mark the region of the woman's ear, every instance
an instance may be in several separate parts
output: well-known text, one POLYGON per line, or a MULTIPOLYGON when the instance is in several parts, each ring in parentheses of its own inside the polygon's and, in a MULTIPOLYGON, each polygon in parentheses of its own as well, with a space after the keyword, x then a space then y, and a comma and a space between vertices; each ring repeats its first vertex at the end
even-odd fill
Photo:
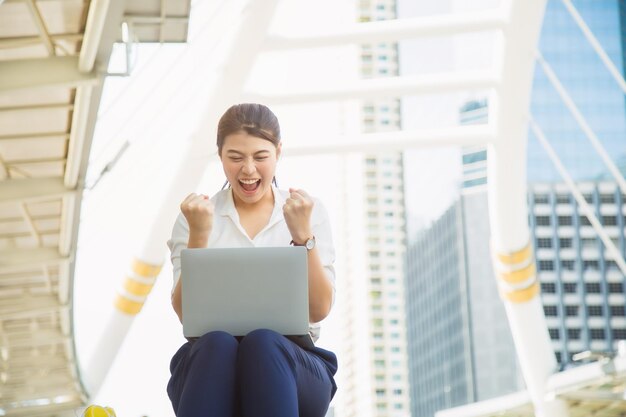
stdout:
POLYGON ((281 142, 277 145, 276 150, 276 159, 278 160, 280 158, 282 147, 282 142, 281 142))

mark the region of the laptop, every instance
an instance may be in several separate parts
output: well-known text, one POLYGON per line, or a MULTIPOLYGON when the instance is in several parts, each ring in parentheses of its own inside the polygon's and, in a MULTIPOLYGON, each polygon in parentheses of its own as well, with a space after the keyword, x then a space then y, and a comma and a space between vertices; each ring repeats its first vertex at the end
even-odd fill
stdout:
POLYGON ((303 347, 314 347, 309 331, 308 278, 306 247, 283 247, 221 248, 204 248, 184 249, 181 253, 181 272, 183 323, 184 337, 198 337, 210 331, 224 331, 236 336, 244 336, 252 330, 264 328, 273 330, 288 337, 303 347))

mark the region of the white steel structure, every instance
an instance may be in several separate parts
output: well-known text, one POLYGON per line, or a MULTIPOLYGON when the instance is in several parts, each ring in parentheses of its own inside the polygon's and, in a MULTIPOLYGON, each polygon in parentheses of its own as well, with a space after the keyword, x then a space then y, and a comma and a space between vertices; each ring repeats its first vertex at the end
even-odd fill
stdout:
POLYGON ((122 39, 121 25, 124 20, 136 39, 152 41, 185 42, 189 9, 189 1, 62 1, 7 0, 0 3, 0 416, 75 416, 76 408, 84 405, 90 395, 83 385, 74 344, 74 331, 72 318, 74 269, 82 194, 92 135, 113 42, 122 39))
MULTIPOLYGON (((102 1, 70 2, 58 9, 53 5, 64 0, 6 0, 0 4, 0 267, 0 416, 74 415, 73 407, 81 405, 97 390, 130 325, 149 293, 164 253, 153 243, 166 240, 170 225, 160 221, 145 241, 114 308, 99 349, 83 376, 78 376, 71 323, 73 257, 76 253, 76 232, 84 174, 100 91, 110 48, 126 10, 127 23, 135 29, 158 22, 146 29, 149 40, 181 40, 180 29, 167 32, 171 22, 185 23, 188 3, 174 1, 148 7, 145 2, 102 1), (156 16, 137 16, 140 5, 159 11, 156 16), (91 392, 82 387, 86 381, 91 392)), ((498 280, 527 387, 523 400, 536 416, 562 417, 576 415, 565 386, 591 387, 610 378, 623 399, 624 365, 617 359, 608 370, 595 363, 579 373, 555 374, 555 361, 538 292, 527 221, 525 159, 530 89, 535 59, 535 50, 546 0, 509 0, 498 11, 425 20, 368 22, 317 36, 283 36, 266 38, 276 1, 249 0, 240 25, 233 26, 234 40, 202 113, 204 121, 195 128, 184 160, 166 198, 180 202, 179 190, 191 188, 204 167, 195 155, 206 155, 201 140, 213 132, 216 118, 228 104, 241 99, 239 94, 258 53, 265 49, 296 48, 352 43, 455 35, 485 30, 496 31, 498 40, 498 65, 490 72, 475 74, 457 73, 418 77, 391 77, 313 91, 302 90, 271 97, 252 92, 247 95, 271 104, 350 99, 396 99, 405 94, 435 94, 480 88, 491 91, 489 124, 485 129, 471 126, 420 132, 400 132, 388 135, 368 134, 350 138, 341 136, 294 151, 308 153, 362 151, 360 140, 367 140, 367 152, 389 151, 387 136, 396 150, 426 145, 483 143, 489 145, 489 193, 493 251, 498 280)), ((159 218, 171 218, 172 206, 165 203, 159 210, 159 218)), ((615 260, 625 272, 623 259, 615 254, 615 260)), ((494 415, 471 413, 457 410, 457 415, 494 415)))

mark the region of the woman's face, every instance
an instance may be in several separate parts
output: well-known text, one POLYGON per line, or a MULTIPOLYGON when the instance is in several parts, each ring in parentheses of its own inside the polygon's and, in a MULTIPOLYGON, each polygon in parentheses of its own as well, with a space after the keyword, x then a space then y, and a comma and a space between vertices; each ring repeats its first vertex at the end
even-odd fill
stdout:
POLYGON ((280 143, 277 148, 272 142, 258 137, 252 136, 245 132, 238 132, 225 137, 220 157, 222 162, 224 171, 233 191, 233 196, 236 204, 254 204, 264 199, 273 199, 271 186, 275 173, 277 160, 280 154, 280 143))

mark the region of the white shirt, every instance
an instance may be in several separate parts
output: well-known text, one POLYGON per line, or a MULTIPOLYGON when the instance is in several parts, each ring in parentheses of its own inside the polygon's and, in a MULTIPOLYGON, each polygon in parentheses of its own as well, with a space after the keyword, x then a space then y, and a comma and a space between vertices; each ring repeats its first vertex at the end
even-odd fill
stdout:
MULTIPOLYGON (((231 188, 218 192, 211 200, 215 206, 213 224, 207 247, 266 247, 289 246, 292 239, 283 215, 283 206, 289 192, 272 187, 274 198, 274 208, 268 224, 251 240, 241 225, 238 213, 235 207, 231 188)), ((314 198, 314 205, 311 217, 311 223, 312 231, 316 239, 316 245, 321 262, 328 278, 332 282, 334 302, 335 284, 335 273, 333 264, 335 257, 329 220, 326 210, 320 201, 314 198)), ((187 246, 189 235, 189 227, 186 219, 181 212, 177 218, 172 231, 172 238, 166 242, 171 252, 171 259, 173 266, 173 287, 172 292, 180 278, 181 272, 180 254, 187 246)), ((309 331, 314 341, 319 337, 320 327, 318 323, 310 323, 309 331)))

